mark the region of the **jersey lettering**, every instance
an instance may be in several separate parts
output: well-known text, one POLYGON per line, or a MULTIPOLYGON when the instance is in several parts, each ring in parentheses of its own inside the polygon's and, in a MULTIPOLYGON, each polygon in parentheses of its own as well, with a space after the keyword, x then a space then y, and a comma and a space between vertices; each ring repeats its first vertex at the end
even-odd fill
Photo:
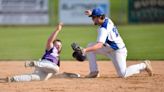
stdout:
POLYGON ((119 35, 117 28, 114 26, 112 30, 114 32, 117 38, 119 35))

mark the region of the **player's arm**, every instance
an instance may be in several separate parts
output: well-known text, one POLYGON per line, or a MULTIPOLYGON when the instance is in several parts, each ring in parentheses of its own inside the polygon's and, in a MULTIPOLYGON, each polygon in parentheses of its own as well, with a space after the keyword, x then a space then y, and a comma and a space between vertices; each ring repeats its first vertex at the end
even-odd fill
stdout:
POLYGON ((54 39, 55 41, 56 39, 58 34, 61 30, 63 25, 63 23, 59 23, 56 27, 55 31, 50 35, 47 41, 46 48, 48 50, 50 50, 53 46, 54 39))
POLYGON ((86 53, 92 51, 98 50, 98 49, 102 48, 106 40, 108 33, 107 35, 107 30, 103 28, 101 28, 98 32, 97 43, 94 45, 90 47, 85 48, 84 50, 83 48, 83 52, 86 53))
POLYGON ((103 47, 103 43, 101 42, 97 42, 96 44, 90 47, 88 47, 83 49, 83 53, 88 53, 86 52, 94 51, 103 47))

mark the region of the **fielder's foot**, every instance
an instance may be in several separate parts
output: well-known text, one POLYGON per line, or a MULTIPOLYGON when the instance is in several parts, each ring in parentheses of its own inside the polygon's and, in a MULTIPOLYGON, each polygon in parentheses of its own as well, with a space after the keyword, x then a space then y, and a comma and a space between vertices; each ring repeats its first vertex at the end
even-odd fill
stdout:
POLYGON ((26 67, 34 67, 35 65, 35 61, 26 61, 24 65, 26 67))
POLYGON ((96 78, 100 76, 98 71, 93 71, 95 72, 90 72, 89 75, 85 76, 85 78, 96 78))
POLYGON ((152 63, 148 60, 145 60, 144 63, 146 64, 146 68, 145 69, 149 75, 149 76, 153 76, 153 70, 151 64, 152 63))

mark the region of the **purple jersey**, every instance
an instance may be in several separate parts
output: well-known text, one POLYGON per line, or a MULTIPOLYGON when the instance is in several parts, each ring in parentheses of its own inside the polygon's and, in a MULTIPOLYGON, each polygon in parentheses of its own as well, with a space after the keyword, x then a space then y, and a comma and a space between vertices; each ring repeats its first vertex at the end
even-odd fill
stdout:
POLYGON ((59 57, 58 50, 57 51, 56 47, 51 48, 50 50, 46 50, 44 55, 43 55, 42 59, 45 59, 50 61, 58 65, 59 66, 60 61, 58 57, 59 57))

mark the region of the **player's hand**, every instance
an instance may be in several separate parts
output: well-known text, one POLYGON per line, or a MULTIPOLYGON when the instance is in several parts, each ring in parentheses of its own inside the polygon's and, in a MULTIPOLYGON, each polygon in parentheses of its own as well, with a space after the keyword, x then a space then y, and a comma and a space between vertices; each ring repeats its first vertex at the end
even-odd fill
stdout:
POLYGON ((86 52, 86 49, 84 48, 83 47, 82 52, 85 56, 86 52))
POLYGON ((56 27, 56 31, 61 31, 62 27, 63 27, 63 23, 61 21, 56 27))
POLYGON ((85 16, 86 15, 90 16, 92 13, 92 11, 90 10, 86 10, 85 12, 85 16))

